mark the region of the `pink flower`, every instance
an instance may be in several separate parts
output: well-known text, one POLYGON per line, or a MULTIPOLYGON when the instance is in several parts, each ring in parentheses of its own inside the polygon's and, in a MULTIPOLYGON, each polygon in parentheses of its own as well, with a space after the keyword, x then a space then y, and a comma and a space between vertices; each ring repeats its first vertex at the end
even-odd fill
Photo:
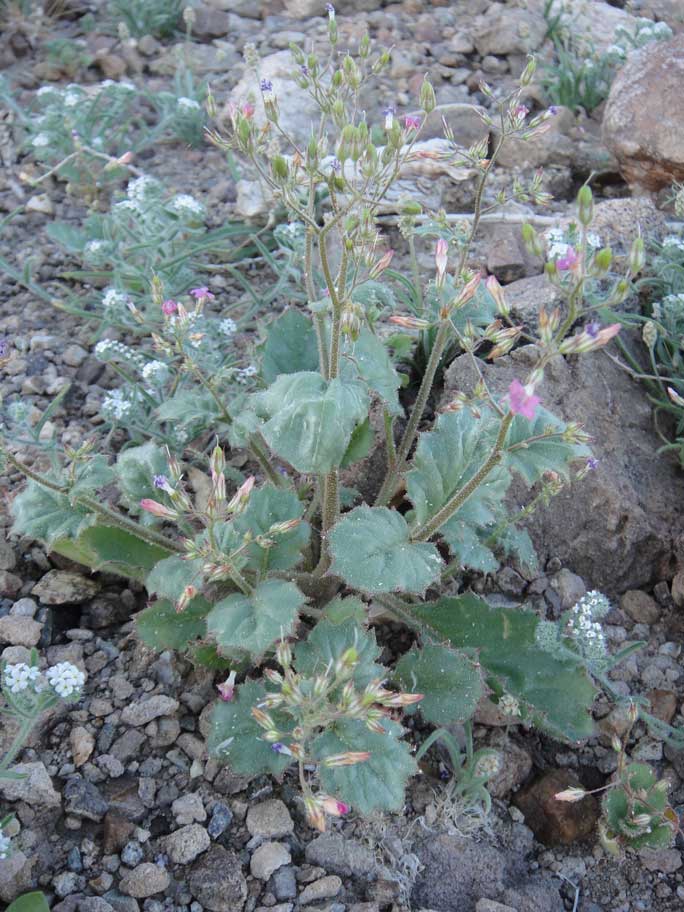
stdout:
POLYGON ((178 515, 176 512, 161 504, 149 498, 145 498, 140 501, 140 507, 147 512, 161 518, 174 518, 178 515))
POLYGON ((526 387, 521 384, 519 380, 515 379, 510 383, 508 395, 510 411, 514 414, 523 416, 530 420, 534 418, 537 405, 541 402, 540 398, 534 395, 532 387, 526 387))
POLYGON ((443 284, 447 266, 448 250, 448 244, 446 240, 440 238, 437 243, 435 253, 435 262, 437 274, 436 282, 439 288, 443 284))
POLYGON ((421 125, 421 120, 419 116, 413 115, 405 115, 404 120, 404 125, 407 130, 418 130, 421 125))
POLYGON ((234 695, 236 673, 235 671, 231 671, 227 679, 223 682, 217 685, 217 690, 222 700, 228 702, 232 702, 234 695))
POLYGON ((167 316, 173 315, 177 311, 178 305, 175 301, 169 299, 164 301, 161 306, 162 313, 167 316))
POLYGON ((241 107, 241 111, 244 117, 249 119, 254 115, 255 111, 255 107, 252 103, 246 102, 241 107))
POLYGON ((205 286, 201 286, 190 290, 189 294, 195 298, 199 300, 200 299, 210 300, 215 298, 214 294, 210 292, 209 288, 205 286))
POLYGON ((329 796, 318 796, 324 811, 332 816, 337 816, 337 817, 345 815, 350 812, 350 806, 344 802, 329 796))
POLYGON ((573 247, 569 246, 563 256, 556 260, 555 264, 558 270, 565 271, 572 269, 578 261, 578 255, 573 247))

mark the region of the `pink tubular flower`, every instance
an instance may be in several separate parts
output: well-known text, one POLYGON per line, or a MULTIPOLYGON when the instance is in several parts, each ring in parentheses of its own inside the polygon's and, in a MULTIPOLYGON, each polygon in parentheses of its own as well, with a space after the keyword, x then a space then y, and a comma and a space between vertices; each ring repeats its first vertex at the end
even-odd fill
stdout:
POLYGON ((521 415, 530 420, 534 418, 537 405, 541 402, 540 398, 534 395, 532 387, 525 387, 519 380, 515 379, 510 383, 508 395, 510 411, 516 415, 521 415))
POLYGON ((214 294, 210 292, 209 288, 206 286, 201 286, 190 290, 189 294, 198 300, 202 299, 206 300, 210 300, 215 298, 214 294))
POLYGON ((448 250, 448 242, 441 238, 437 242, 435 253, 435 262, 437 274, 436 282, 439 288, 444 282, 447 266, 448 250))
POLYGON ((255 111, 255 106, 249 102, 245 102, 241 107, 241 114, 248 119, 254 115, 255 111))
POLYGON ((161 504, 149 498, 145 498, 140 501, 140 506, 143 510, 161 518, 174 518, 178 515, 176 512, 161 504))
POLYGON ((169 299, 164 301, 161 306, 162 312, 165 316, 170 316, 176 313, 178 306, 177 302, 169 299))
POLYGON ((229 675, 225 681, 217 685, 217 690, 221 699, 226 702, 231 702, 234 696, 236 673, 235 671, 231 671, 229 675))
POLYGON ((406 114, 404 118, 404 125, 407 130, 418 130, 421 125, 421 118, 416 115, 410 115, 406 114))
POLYGON ((578 262, 578 257, 577 253, 573 247, 569 246, 563 256, 556 260, 555 264, 558 270, 563 271, 571 270, 578 262))

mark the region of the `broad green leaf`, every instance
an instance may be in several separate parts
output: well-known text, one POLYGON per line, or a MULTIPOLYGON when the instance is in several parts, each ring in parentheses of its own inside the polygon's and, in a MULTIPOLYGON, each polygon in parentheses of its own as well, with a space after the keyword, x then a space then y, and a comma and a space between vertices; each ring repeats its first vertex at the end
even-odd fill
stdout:
POLYGON ((290 308, 269 325, 266 339, 262 348, 262 375, 266 384, 270 384, 283 374, 290 374, 302 371, 307 372, 318 370, 318 353, 316 336, 312 321, 300 311, 290 308))
POLYGON ((151 544, 126 530, 104 525, 88 526, 75 540, 59 539, 53 545, 53 550, 94 570, 102 570, 142 582, 153 567, 172 553, 157 545, 151 544))
POLYGON ((157 408, 157 416, 160 421, 173 423, 175 427, 182 429, 191 428, 195 430, 209 426, 215 426, 221 417, 221 413, 213 396, 206 390, 195 387, 191 389, 182 389, 166 400, 157 408))
MULTIPOLYGON (((483 410, 481 417, 475 418, 468 409, 441 414, 433 431, 420 435, 412 466, 406 477, 408 496, 415 508, 410 519, 418 526, 428 521, 479 471, 492 449, 491 437, 499 423, 489 410, 483 410)), ((441 529, 439 534, 447 541, 454 555, 466 566, 486 572, 495 570, 499 563, 482 541, 480 533, 501 515, 503 502, 510 480, 509 472, 496 466, 485 480, 471 495, 441 529)))
POLYGON ((285 570, 293 567, 300 561, 302 549, 308 544, 310 533, 310 525, 302 520, 292 531, 269 536, 269 531, 274 524, 302 518, 305 507, 294 491, 276 487, 272 485, 266 485, 252 492, 246 507, 233 521, 233 526, 241 537, 249 531, 254 537, 265 536, 272 539, 276 544, 265 550, 255 541, 247 547, 246 552, 250 565, 255 569, 285 570))
POLYGON ((52 546, 59 538, 74 539, 91 523, 95 521, 95 516, 82 506, 72 505, 66 496, 47 488, 30 480, 23 491, 13 499, 11 510, 14 520, 12 531, 52 546))
POLYGON ((256 411, 268 418, 260 431, 273 451, 300 472, 323 474, 340 465, 351 439, 354 428, 367 417, 369 405, 368 393, 360 382, 345 382, 339 379, 325 381, 318 373, 302 372, 279 377, 268 389, 254 397, 256 411))
POLYGON ((49 912, 49 906, 46 898, 42 891, 35 891, 24 894, 16 899, 7 907, 6 912, 49 912))
POLYGON ((561 432, 568 426, 543 408, 538 408, 534 418, 530 420, 520 415, 515 415, 506 439, 506 451, 503 463, 521 475, 527 484, 531 486, 542 477, 546 471, 554 471, 565 478, 569 478, 569 468, 572 461, 578 459, 587 459, 592 453, 586 445, 568 443, 559 436, 534 440, 530 440, 549 431, 561 432), (530 442, 516 449, 510 449, 529 440, 530 442))
POLYGON ((394 677, 405 691, 424 694, 424 698, 416 707, 427 721, 442 726, 455 722, 462 722, 472 717, 478 702, 483 693, 483 685, 480 667, 466 653, 438 645, 427 645, 420 649, 414 649, 402 656, 396 666, 394 677))
POLYGON ((364 629, 353 617, 349 617, 338 624, 329 619, 320 620, 305 641, 298 644, 295 651, 297 672, 307 677, 311 677, 324 673, 330 664, 334 664, 348 648, 354 647, 359 654, 358 663, 354 670, 353 679, 359 688, 364 688, 371 680, 384 678, 386 674, 384 667, 376 662, 380 654, 373 632, 364 629))
POLYGON ((436 602, 413 606, 412 612, 431 632, 448 639, 453 647, 476 650, 485 673, 493 677, 507 691, 528 705, 530 718, 541 728, 556 737, 576 741, 590 737, 593 731, 591 712, 595 689, 580 662, 561 658, 546 651, 537 644, 535 633, 540 618, 528 609, 493 609, 482 599, 470 593, 454 598, 442 598, 436 602))
POLYGON ((360 379, 383 400, 392 414, 396 415, 402 413, 398 397, 398 390, 401 385, 401 376, 395 369, 387 348, 380 338, 370 331, 367 327, 363 327, 356 341, 346 340, 341 351, 341 374, 343 378, 353 380, 360 379))
POLYGON ((211 606, 203 597, 197 595, 183 611, 178 612, 173 602, 166 599, 160 599, 152 603, 135 617, 137 635, 143 643, 157 651, 167 650, 186 651, 193 641, 203 636, 206 631, 206 618, 211 606))
POLYGON ((390 285, 373 280, 368 280, 353 290, 351 297, 353 301, 362 305, 365 309, 370 308, 374 308, 378 310, 387 309, 394 310, 396 307, 396 299, 393 291, 390 285))
POLYGON ((495 545, 501 548, 506 555, 514 557, 522 567, 531 572, 537 571, 539 566, 537 554, 529 534, 526 529, 520 528, 510 523, 496 539, 495 545))
POLYGON ((296 622, 299 610, 307 599, 293 583, 273 578, 258 585, 250 595, 236 593, 221 600, 213 607, 207 619, 207 631, 214 638, 220 651, 241 649, 255 656, 260 656, 277 640, 290 634, 296 622))
MULTIPOLYGON (((278 776, 290 765, 291 758, 275 752, 271 744, 262 740, 263 732, 251 715, 251 709, 261 703, 267 692, 261 681, 246 681, 237 688, 237 693, 232 702, 217 701, 212 714, 208 748, 211 755, 228 764, 233 772, 242 775, 269 773, 278 776)), ((293 723, 289 717, 277 710, 270 710, 271 715, 284 736, 283 740, 287 740, 286 732, 292 729, 293 723)))
POLYGON ((70 491, 71 496, 89 495, 100 490, 112 482, 115 476, 113 468, 109 466, 106 457, 102 455, 95 456, 76 466, 75 475, 70 491))
POLYGON ((332 573, 340 576, 351 586, 369 593, 382 593, 398 591, 421 594, 430 585, 438 580, 443 564, 434 545, 423 542, 410 542, 409 528, 403 516, 396 511, 383 507, 372 508, 363 504, 343 516, 333 528, 329 536, 331 554, 333 558, 332 573))
POLYGON ((158 562, 148 575, 145 584, 147 592, 177 603, 187 586, 192 585, 199 590, 202 585, 202 569, 203 561, 199 559, 188 560, 176 554, 158 562))
POLYGON ((227 657, 219 654, 215 645, 211 644, 198 643, 196 644, 191 644, 189 651, 189 658, 194 665, 198 665, 211 670, 220 671, 226 671, 235 668, 238 663, 235 656, 227 657))
POLYGON ((140 521, 148 525, 159 520, 140 508, 140 501, 145 498, 161 501, 165 501, 165 494, 154 487, 154 476, 159 475, 169 475, 169 470, 166 456, 160 447, 151 441, 140 446, 124 450, 118 457, 115 469, 119 482, 119 486, 125 502, 131 512, 142 515, 140 521))
POLYGON ((360 599, 350 596, 345 598, 337 597, 324 606, 323 611, 324 617, 334 624, 341 624, 350 618, 360 623, 364 623, 367 617, 365 604, 360 599))
POLYGON ((374 431, 370 423, 369 417, 356 427, 352 434, 350 442, 341 463, 341 468, 345 468, 354 463, 367 457, 371 451, 374 443, 375 437, 374 431))
POLYGON ((403 806, 407 779, 416 772, 416 764, 406 743, 398 740, 403 730, 398 724, 388 719, 383 722, 386 731, 384 735, 369 731, 364 722, 357 720, 341 720, 315 740, 312 746, 314 755, 319 759, 350 751, 368 751, 371 755, 368 760, 350 766, 328 767, 321 765, 320 778, 322 787, 327 793, 348 803, 361 814, 366 815, 375 810, 398 811, 403 806))

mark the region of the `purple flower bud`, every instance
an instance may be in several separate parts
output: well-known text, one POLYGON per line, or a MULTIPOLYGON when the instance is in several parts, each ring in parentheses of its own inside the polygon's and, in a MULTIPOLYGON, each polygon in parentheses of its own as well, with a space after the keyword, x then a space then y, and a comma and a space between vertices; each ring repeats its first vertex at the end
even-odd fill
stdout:
POLYGON ((598 321, 593 321, 586 325, 586 331, 588 335, 592 338, 597 338, 601 325, 598 321))
POLYGON ((559 111, 559 107, 554 105, 552 105, 547 109, 547 113, 551 116, 555 116, 557 115, 559 111))
POLYGON ((193 297, 197 299, 205 299, 210 300, 215 298, 214 294, 210 292, 209 288, 205 286, 194 288, 189 291, 189 294, 193 297))
POLYGON ((300 71, 304 77, 309 75, 309 69, 307 65, 306 64, 302 64, 301 66, 300 64, 300 71))
POLYGON ((276 753, 281 755, 292 756, 292 752, 286 745, 281 742, 276 742, 271 745, 271 749, 276 753))
POLYGON ((165 475, 159 474, 154 476, 153 483, 155 488, 164 490, 168 484, 168 481, 165 475))
POLYGON ((330 19, 334 21, 335 15, 335 9, 332 3, 326 3, 325 8, 327 12, 330 19))
POLYGON ((271 80, 265 79, 261 79, 260 84, 260 88, 262 93, 271 93, 273 90, 273 85, 271 80))

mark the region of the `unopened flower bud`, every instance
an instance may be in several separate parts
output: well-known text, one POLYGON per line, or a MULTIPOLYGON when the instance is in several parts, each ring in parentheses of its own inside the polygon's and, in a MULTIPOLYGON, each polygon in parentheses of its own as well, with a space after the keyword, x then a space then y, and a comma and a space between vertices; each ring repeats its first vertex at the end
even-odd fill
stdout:
POLYGON ((393 257, 394 251, 390 249, 372 266, 369 272, 369 278, 376 279, 389 267, 393 257))
POLYGON ((160 503, 148 498, 145 498, 140 501, 140 507, 147 512, 160 518, 174 519, 178 516, 177 512, 160 503))
POLYGON ((180 597, 176 603, 176 613, 182 613, 193 599, 195 598, 198 593, 196 588, 192 585, 187 585, 182 592, 180 597))
POLYGON ((216 687, 222 700, 229 702, 233 700, 234 694, 236 674, 236 671, 231 671, 227 679, 216 687))
POLYGON ((646 814, 639 814, 632 818, 632 823, 636 826, 641 828, 648 827, 651 823, 651 819, 650 815, 646 814))
POLYGON ((672 387, 667 387, 667 392, 668 396, 673 403, 674 404, 680 407, 684 407, 684 398, 677 393, 672 387))
POLYGON ((287 640, 281 640, 276 647, 276 660, 281 667, 285 669, 289 668, 292 663, 293 654, 290 644, 287 640))
POLYGON ((324 796, 320 795, 319 799, 322 809, 329 815, 338 817, 346 815, 350 810, 350 806, 344 802, 328 796, 324 796))
POLYGON ((256 480, 254 476, 249 476, 239 488, 227 506, 227 510, 231 513, 239 513, 243 511, 246 506, 253 488, 256 480))
POLYGON ((554 794, 556 800, 567 802, 576 802, 582 800, 587 794, 583 788, 572 787, 554 794))
POLYGON ((326 822, 324 812, 317 799, 310 795, 304 797, 305 810, 307 822, 314 828, 323 833, 326 829, 326 822))
POLYGON ((642 331, 642 339, 649 349, 653 349, 657 342, 658 338, 658 330, 656 324, 652 321, 648 320, 644 325, 642 331))
POLYGON ((510 313, 510 308, 506 301, 503 290, 495 275, 490 275, 486 280, 485 287, 494 300, 497 308, 497 312, 505 316, 510 313))
POLYGON ((613 749, 616 753, 622 753, 622 743, 619 737, 614 733, 611 738, 611 745, 613 749))
POLYGON ((634 241, 631 248, 629 259, 629 268, 632 276, 635 276, 643 270, 645 263, 645 251, 643 237, 637 237, 634 241))
POLYGON ((529 253, 535 256, 543 256, 543 245, 537 233, 530 223, 524 223, 521 228, 521 233, 524 244, 529 253))
POLYGON ((426 76, 421 86, 419 99, 421 108, 426 114, 430 114, 436 107, 436 98, 433 86, 432 86, 426 76))
POLYGON ((275 729, 275 724, 270 715, 257 707, 252 707, 251 714, 254 719, 260 727, 268 731, 275 729))
POLYGON ((605 247, 597 252, 594 258, 594 264, 597 270, 602 273, 606 273, 610 268, 612 261, 612 251, 609 247, 605 247))
POLYGON ((534 76, 537 66, 536 61, 532 56, 528 57, 528 62, 520 77, 520 85, 524 87, 528 86, 531 82, 534 76))
POLYGON ((367 761, 371 756, 370 752, 364 751, 349 751, 343 753, 329 756, 322 761, 324 766, 331 768, 336 767, 356 765, 356 764, 367 761))
POLYGON ((422 331, 429 328, 432 324, 427 320, 410 316, 398 315, 394 315, 389 318, 389 322, 393 323, 407 329, 418 330, 422 331))
POLYGON ((586 227, 590 225, 593 219, 593 195, 590 187, 585 184, 580 189, 577 196, 578 214, 578 218, 581 224, 586 227))

